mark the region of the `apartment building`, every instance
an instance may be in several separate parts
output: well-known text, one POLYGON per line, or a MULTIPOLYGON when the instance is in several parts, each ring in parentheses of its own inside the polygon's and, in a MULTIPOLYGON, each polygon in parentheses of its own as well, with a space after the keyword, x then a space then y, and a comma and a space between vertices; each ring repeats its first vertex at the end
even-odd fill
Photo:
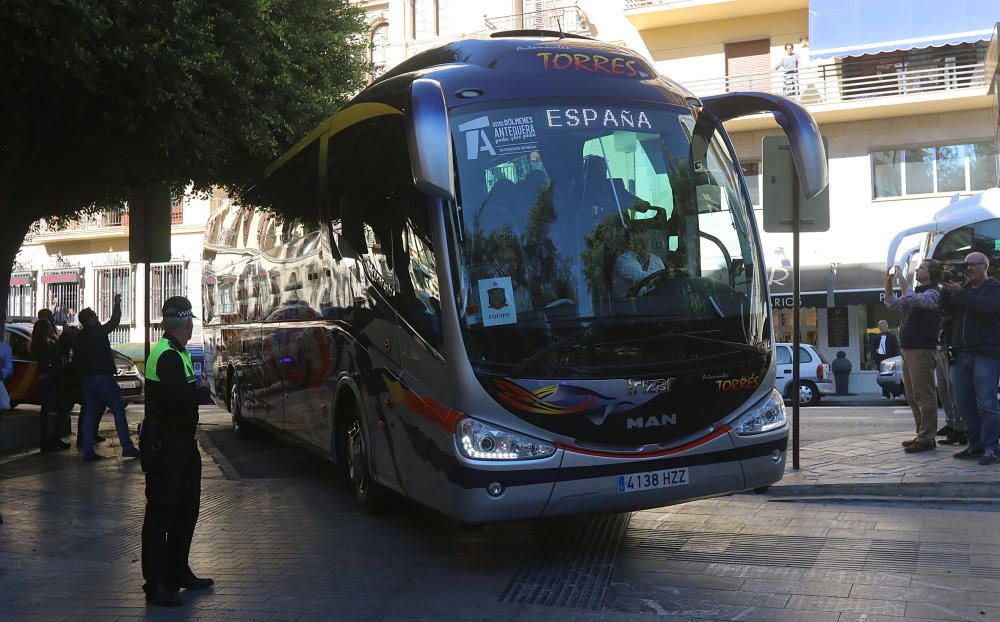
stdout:
MULTIPOLYGON (((150 320, 155 326, 162 319, 160 310, 165 299, 175 295, 187 296, 197 310, 201 307, 202 251, 205 226, 212 204, 230 200, 220 192, 207 199, 189 195, 179 197, 171 209, 171 261, 151 265, 149 291, 145 290, 144 265, 128 263, 129 213, 102 212, 83 216, 62 226, 51 226, 42 220, 35 223, 19 252, 12 273, 7 312, 9 322, 31 322, 39 308, 61 305, 77 313, 86 306, 94 309, 103 323, 111 317, 114 294, 122 294, 122 317, 120 326, 111 335, 112 344, 143 341, 145 298, 150 300, 150 320)), ((196 354, 201 342, 200 324, 197 320, 192 346, 196 354)), ((158 328, 152 328, 151 339, 156 341, 162 333, 158 328)))
MULTIPOLYGON (((956 195, 962 196, 997 185, 996 110, 984 64, 994 25, 1000 18, 1000 1, 970 0, 943 5, 905 0, 848 3, 843 0, 513 0, 507 3, 472 0, 369 0, 365 5, 371 27, 372 59, 384 70, 421 51, 460 37, 502 30, 540 28, 590 36, 629 47, 646 56, 659 71, 702 97, 741 89, 786 94, 808 107, 829 140, 831 231, 801 235, 803 306, 800 316, 803 337, 831 359, 842 349, 853 363, 852 389, 875 390, 876 373, 867 343, 880 318, 895 326, 899 318, 883 307, 884 262, 889 241, 901 228, 927 221, 956 195), (779 66, 789 42, 799 61, 798 71, 788 77, 779 66)), ((791 341, 791 234, 764 234, 777 339, 791 341)), ((726 123, 759 208, 762 137, 781 133, 769 114, 726 123)))
MULTIPOLYGON (((874 390, 874 367, 867 340, 881 318, 898 325, 898 316, 882 305, 885 257, 890 238, 904 228, 927 221, 956 195, 962 196, 997 185, 996 117, 983 64, 995 22, 1000 19, 1000 2, 972 0, 945 5, 897 0, 864 3, 839 0, 723 0, 715 1, 627 0, 624 13, 641 36, 656 67, 702 96, 737 90, 755 90, 787 94, 806 105, 829 140, 831 231, 801 235, 803 305, 800 317, 803 338, 831 358, 842 349, 854 364, 853 388, 874 390), (789 42, 801 61, 791 87, 778 66, 789 42)), ((764 234, 777 338, 791 339, 791 234, 764 234)), ((780 132, 772 118, 764 115, 732 121, 727 126, 758 204, 762 137, 780 132)))

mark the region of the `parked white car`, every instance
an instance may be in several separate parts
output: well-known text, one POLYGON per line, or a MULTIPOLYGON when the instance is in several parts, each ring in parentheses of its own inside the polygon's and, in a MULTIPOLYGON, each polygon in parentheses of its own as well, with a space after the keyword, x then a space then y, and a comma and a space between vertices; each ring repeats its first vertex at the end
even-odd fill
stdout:
MULTIPOLYGON (((821 396, 835 393, 835 388, 830 366, 821 353, 809 344, 800 344, 800 361, 799 368, 800 382, 799 386, 800 404, 804 406, 814 406, 819 403, 821 396)), ((776 387, 787 400, 791 400, 792 362, 792 343, 776 343, 776 387)))

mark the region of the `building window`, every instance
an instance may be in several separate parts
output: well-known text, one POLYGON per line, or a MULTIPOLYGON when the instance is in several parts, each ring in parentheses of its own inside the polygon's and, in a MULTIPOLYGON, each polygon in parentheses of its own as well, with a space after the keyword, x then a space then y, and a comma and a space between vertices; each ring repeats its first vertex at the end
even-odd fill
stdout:
POLYGON ((939 193, 965 192, 983 190, 996 186, 997 180, 996 145, 991 142, 969 144, 956 144, 873 151, 871 155, 874 199, 939 193))
POLYGON ((7 308, 7 322, 31 322, 35 319, 34 280, 32 273, 11 274, 7 308))
POLYGON ((411 0, 412 29, 411 34, 413 40, 421 40, 438 36, 438 0, 411 0))
POLYGON ((752 203, 755 208, 759 208, 762 206, 761 199, 760 184, 761 174, 759 161, 740 161, 741 167, 748 188, 752 203))
POLYGON ((171 203, 171 224, 183 224, 183 197, 179 196, 171 203))
POLYGON ((387 63, 388 32, 389 28, 388 23, 382 22, 376 26, 372 31, 371 37, 370 60, 376 73, 381 73, 385 68, 387 63))
POLYGON ((162 322, 162 311, 163 303, 169 298, 175 296, 187 296, 186 277, 186 268, 183 262, 163 264, 153 264, 150 269, 150 287, 151 291, 150 308, 150 322, 162 322))
POLYGON ((133 267, 128 265, 102 268, 95 268, 95 310, 100 321, 104 323, 112 318, 114 296, 119 293, 122 297, 121 304, 121 325, 110 334, 109 338, 112 344, 120 344, 128 341, 134 316, 134 292, 133 267))

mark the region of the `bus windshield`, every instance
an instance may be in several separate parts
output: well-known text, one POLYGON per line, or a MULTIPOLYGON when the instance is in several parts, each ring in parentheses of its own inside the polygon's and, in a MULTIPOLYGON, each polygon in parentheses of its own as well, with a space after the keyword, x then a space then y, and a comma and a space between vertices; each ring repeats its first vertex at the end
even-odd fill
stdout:
POLYGON ((692 359, 762 354, 767 322, 765 291, 754 229, 739 187, 737 168, 714 126, 707 131, 685 107, 631 101, 599 100, 569 103, 557 101, 464 106, 451 113, 459 181, 458 262, 459 316, 472 366, 487 373, 529 377, 608 377, 674 366, 688 367, 692 359))

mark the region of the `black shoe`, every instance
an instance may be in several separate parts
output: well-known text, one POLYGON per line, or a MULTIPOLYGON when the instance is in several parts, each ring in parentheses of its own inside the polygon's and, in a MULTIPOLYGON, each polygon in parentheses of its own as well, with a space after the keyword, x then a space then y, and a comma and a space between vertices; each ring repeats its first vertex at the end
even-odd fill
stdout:
POLYGON ((147 584, 142 587, 146 594, 146 602, 154 605, 166 607, 176 607, 182 604, 181 598, 176 590, 172 590, 168 586, 159 584, 147 584))
POLYGON ((936 436, 948 436, 952 434, 954 430, 950 425, 946 425, 941 428, 936 432, 936 436))
POLYGON ((139 450, 136 448, 132 448, 130 449, 125 449, 122 453, 122 457, 131 458, 138 458, 140 454, 139 450))
POLYGON ((945 439, 938 441, 939 444, 946 445, 963 445, 967 444, 967 435, 963 432, 959 432, 951 431, 945 439))
POLYGON ((83 459, 84 462, 90 462, 99 461, 106 458, 106 456, 98 454, 94 454, 93 456, 84 456, 83 459))
POLYGON ((61 440, 56 440, 51 444, 58 450, 68 450, 71 446, 70 444, 61 440))
POLYGON ((997 454, 993 452, 984 452, 983 456, 979 459, 979 464, 984 466, 993 464, 997 462, 998 458, 997 454))
POLYGON ((985 453, 983 449, 979 448, 974 448, 968 447, 961 451, 954 454, 954 458, 963 459, 968 459, 982 457, 985 453))
POLYGON ((188 576, 177 581, 173 581, 168 584, 171 587, 182 588, 188 590, 197 590, 206 589, 214 585, 214 580, 210 578, 202 578, 198 577, 193 574, 189 574, 188 576))

